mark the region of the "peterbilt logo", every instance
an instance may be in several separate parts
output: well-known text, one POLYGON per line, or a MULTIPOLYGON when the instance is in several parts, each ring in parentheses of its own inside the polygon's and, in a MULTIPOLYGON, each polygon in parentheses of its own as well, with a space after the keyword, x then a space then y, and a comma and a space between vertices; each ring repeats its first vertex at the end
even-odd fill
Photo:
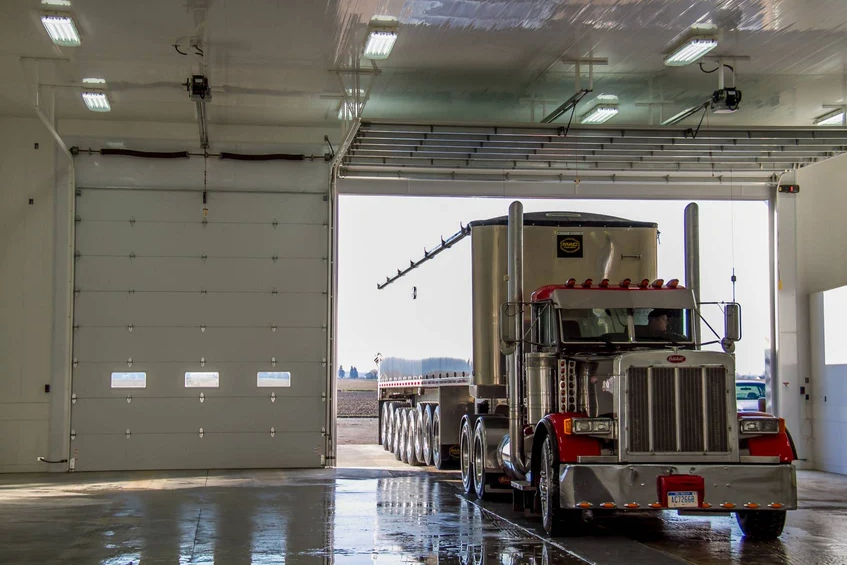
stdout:
POLYGON ((671 355, 667 357, 667 361, 671 363, 682 363, 686 361, 686 357, 682 355, 671 355))
POLYGON ((560 248, 563 252, 568 253, 575 253, 579 251, 581 246, 580 242, 574 238, 565 238, 560 243, 560 248))

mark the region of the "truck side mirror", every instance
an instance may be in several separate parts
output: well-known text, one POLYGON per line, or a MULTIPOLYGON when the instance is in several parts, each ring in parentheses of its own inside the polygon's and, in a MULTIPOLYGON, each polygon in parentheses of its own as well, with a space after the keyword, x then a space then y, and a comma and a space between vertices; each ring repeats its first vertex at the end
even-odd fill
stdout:
POLYGON ((515 317, 520 315, 520 307, 518 303, 506 302, 501 305, 498 318, 500 350, 503 355, 510 355, 515 352, 517 340, 516 331, 515 317))
POLYGON ((741 320, 741 308, 739 304, 735 303, 730 303, 725 305, 724 311, 725 331, 725 339, 734 342, 740 341, 742 337, 741 320))

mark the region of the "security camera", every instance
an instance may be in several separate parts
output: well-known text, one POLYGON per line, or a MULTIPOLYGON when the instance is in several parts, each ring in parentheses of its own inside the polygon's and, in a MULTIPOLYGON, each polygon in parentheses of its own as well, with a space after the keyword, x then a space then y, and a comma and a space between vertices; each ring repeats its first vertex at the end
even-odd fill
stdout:
POLYGON ((727 87, 714 91, 712 97, 710 106, 713 113, 733 113, 739 109, 740 104, 742 97, 742 91, 734 87, 727 87))

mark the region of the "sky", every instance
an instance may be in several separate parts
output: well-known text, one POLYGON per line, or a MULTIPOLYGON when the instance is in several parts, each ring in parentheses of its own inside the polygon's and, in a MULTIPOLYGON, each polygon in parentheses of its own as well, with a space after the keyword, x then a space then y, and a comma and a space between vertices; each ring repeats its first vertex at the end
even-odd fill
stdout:
MULTIPOLYGON (((413 359, 432 357, 472 358, 470 237, 465 239, 381 291, 375 285, 423 256, 424 248, 431 249, 471 221, 506 215, 512 199, 492 198, 401 197, 341 195, 339 213, 338 363, 346 369, 353 365, 362 373, 374 368, 375 354, 413 359), (417 287, 417 298, 413 300, 413 287, 417 287)), ((736 300, 742 305, 743 337, 736 350, 737 373, 762 375, 770 336, 768 236, 768 208, 765 202, 699 201, 701 234, 701 302, 733 300, 732 276, 733 266, 737 277, 736 300)), ((684 280, 683 211, 688 201, 533 200, 523 199, 524 211, 572 211, 602 214, 658 223, 661 236, 658 251, 659 278, 684 280)), ((722 337, 723 327, 722 315, 716 306, 703 306, 703 314, 722 337)), ((703 340, 713 336, 704 326, 703 340)))

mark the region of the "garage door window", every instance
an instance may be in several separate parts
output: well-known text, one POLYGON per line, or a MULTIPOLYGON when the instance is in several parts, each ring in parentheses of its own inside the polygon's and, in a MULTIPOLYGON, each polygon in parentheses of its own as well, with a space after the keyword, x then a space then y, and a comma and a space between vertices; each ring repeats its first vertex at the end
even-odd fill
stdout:
POLYGON ((185 372, 185 388, 215 388, 219 387, 219 372, 185 372))
POLYGON ((146 388, 146 372, 113 372, 111 375, 111 388, 146 388))
POLYGON ((291 376, 290 372, 257 372, 257 387, 291 387, 291 376))

